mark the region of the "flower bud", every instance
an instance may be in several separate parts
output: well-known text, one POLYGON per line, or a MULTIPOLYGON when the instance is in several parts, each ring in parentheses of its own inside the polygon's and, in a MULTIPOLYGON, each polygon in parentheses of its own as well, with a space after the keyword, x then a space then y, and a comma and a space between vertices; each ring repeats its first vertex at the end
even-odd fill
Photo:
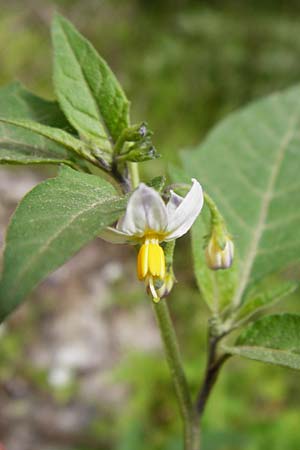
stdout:
POLYGON ((157 293, 159 297, 159 298, 163 298, 167 297, 170 293, 176 281, 173 271, 172 269, 171 271, 167 272, 164 279, 163 283, 159 289, 157 289, 157 293))
POLYGON ((234 246, 233 242, 227 232, 223 234, 215 229, 214 229, 207 245, 205 254, 206 256, 206 262, 208 267, 213 270, 223 269, 227 269, 232 265, 234 253, 234 246))
POLYGON ((148 146, 146 145, 140 146, 142 147, 134 146, 126 155, 126 159, 127 161, 136 162, 143 162, 149 160, 155 159, 160 157, 160 156, 156 151, 155 147, 152 144, 148 146))
POLYGON ((130 142, 134 142, 139 141, 142 139, 152 136, 153 133, 149 130, 147 125, 144 121, 142 123, 135 125, 132 126, 126 130, 124 137, 126 141, 130 142))

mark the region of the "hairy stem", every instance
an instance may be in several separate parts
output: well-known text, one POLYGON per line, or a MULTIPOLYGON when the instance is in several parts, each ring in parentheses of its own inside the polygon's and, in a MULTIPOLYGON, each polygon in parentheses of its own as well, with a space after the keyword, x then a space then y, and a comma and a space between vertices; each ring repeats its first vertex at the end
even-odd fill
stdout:
POLYGON ((153 305, 159 327, 168 363, 173 380, 181 414, 184 426, 184 436, 185 450, 200 450, 199 430, 197 414, 193 406, 183 366, 177 339, 166 300, 162 299, 159 303, 153 305))
POLYGON ((208 400, 211 392, 216 382, 221 368, 225 362, 230 356, 229 354, 224 354, 220 356, 217 355, 217 347, 219 342, 224 335, 216 336, 212 336, 209 331, 208 344, 208 352, 206 370, 205 374, 196 402, 196 408, 199 419, 201 419, 208 400))

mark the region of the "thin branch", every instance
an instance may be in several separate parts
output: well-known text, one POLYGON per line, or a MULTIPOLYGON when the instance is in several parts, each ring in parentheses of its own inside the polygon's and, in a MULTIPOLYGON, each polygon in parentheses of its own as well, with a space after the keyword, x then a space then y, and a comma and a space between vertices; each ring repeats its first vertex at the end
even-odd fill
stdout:
POLYGON ((208 348, 208 354, 206 370, 205 374, 196 402, 196 409, 200 420, 203 413, 209 397, 212 390, 216 382, 221 368, 226 361, 231 355, 229 354, 224 354, 218 357, 217 354, 217 347, 219 342, 224 336, 224 334, 220 336, 211 336, 209 333, 208 348))

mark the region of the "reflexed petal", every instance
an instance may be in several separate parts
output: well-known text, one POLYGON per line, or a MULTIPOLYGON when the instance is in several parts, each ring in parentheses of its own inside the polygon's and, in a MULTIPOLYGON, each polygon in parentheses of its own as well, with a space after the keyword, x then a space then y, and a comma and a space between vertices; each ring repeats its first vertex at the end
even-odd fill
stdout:
POLYGON ((145 231, 165 231, 167 224, 167 214, 166 207, 158 192, 142 183, 133 193, 129 199, 124 217, 119 220, 117 227, 119 230, 129 235, 136 236, 140 236, 144 235, 145 231))
POLYGON ((197 180, 193 179, 192 181, 193 183, 192 187, 178 207, 168 218, 168 228, 167 226, 168 235, 166 241, 179 238, 183 235, 190 229, 200 212, 202 208, 203 204, 203 193, 202 188, 200 184, 197 180))
POLYGON ((125 243, 134 244, 137 242, 132 239, 132 237, 116 229, 111 227, 107 227, 106 229, 102 231, 99 235, 100 238, 108 242, 116 244, 123 244, 125 243))
POLYGON ((169 218, 172 215, 182 202, 184 198, 178 195, 172 190, 170 190, 170 198, 166 206, 168 215, 169 218))

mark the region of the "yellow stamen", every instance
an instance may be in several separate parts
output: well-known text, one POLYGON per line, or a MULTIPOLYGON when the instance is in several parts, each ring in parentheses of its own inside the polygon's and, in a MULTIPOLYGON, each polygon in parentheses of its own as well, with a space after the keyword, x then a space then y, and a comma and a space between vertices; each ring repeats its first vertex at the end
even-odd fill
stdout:
POLYGON ((165 259, 164 252, 159 243, 158 239, 152 236, 151 238, 147 238, 144 243, 140 248, 137 260, 137 273, 139 280, 145 280, 147 285, 149 288, 153 298, 157 299, 158 297, 155 288, 154 281, 157 279, 163 280, 165 276, 165 259))
POLYGON ((140 249, 138 254, 137 265, 137 269, 138 279, 140 280, 144 280, 148 273, 148 259, 149 249, 149 245, 145 244, 143 244, 140 249))

